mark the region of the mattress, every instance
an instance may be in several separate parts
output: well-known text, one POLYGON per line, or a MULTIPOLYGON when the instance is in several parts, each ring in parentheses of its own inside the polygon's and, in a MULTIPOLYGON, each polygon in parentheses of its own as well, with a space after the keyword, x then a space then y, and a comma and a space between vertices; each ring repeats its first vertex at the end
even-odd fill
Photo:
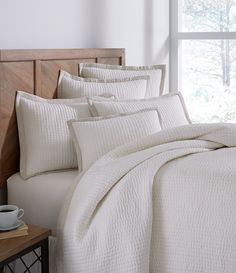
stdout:
POLYGON ((69 188, 73 183, 75 179, 78 174, 78 170, 72 170, 68 171, 58 172, 53 172, 47 173, 33 177, 29 179, 25 180, 17 173, 10 177, 7 182, 8 190, 8 203, 17 205, 18 207, 23 208, 25 212, 23 220, 29 224, 32 224, 42 226, 46 228, 49 228, 55 233, 57 221, 61 206, 64 200, 66 193, 69 188))

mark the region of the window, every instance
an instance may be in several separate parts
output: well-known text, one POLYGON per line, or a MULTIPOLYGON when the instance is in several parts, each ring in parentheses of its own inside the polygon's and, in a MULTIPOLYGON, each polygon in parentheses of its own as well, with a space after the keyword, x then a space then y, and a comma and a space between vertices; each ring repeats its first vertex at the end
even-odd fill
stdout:
POLYGON ((183 93, 191 118, 195 122, 236 122, 236 0, 171 0, 171 75, 170 86, 171 90, 179 90, 183 93))

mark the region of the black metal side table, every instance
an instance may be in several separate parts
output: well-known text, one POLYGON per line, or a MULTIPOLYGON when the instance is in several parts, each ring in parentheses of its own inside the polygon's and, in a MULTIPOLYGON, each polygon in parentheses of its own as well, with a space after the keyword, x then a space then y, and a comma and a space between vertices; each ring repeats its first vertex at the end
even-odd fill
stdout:
POLYGON ((0 273, 2 272, 4 266, 8 267, 10 272, 14 272, 10 265, 10 263, 18 259, 21 261, 25 268, 25 272, 31 272, 30 270, 35 263, 40 262, 41 264, 41 273, 49 273, 49 261, 48 242, 48 238, 51 233, 52 232, 48 229, 43 228, 31 225, 30 224, 28 229, 29 235, 20 237, 2 240, 0 242, 0 273), (35 260, 33 261, 31 265, 27 265, 24 260, 23 256, 31 252, 33 252, 35 256, 35 260), (35 250, 39 248, 41 249, 41 255, 35 250))

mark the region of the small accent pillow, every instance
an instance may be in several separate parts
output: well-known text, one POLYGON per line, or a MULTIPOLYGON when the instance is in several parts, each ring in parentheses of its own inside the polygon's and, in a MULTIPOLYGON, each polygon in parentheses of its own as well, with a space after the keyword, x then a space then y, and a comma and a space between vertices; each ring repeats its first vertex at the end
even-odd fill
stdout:
POLYGON ((85 120, 74 120, 67 122, 71 131, 76 149, 79 168, 81 170, 87 170, 95 161, 108 152, 118 146, 126 143, 135 139, 141 138, 157 132, 161 130, 158 114, 156 110, 144 111, 137 113, 128 114, 116 116, 102 117, 92 118, 85 120))
POLYGON ((150 78, 145 97, 156 97, 163 94, 165 78, 166 69, 165 65, 141 66, 128 66, 110 65, 95 63, 84 63, 80 65, 80 76, 87 78, 94 78, 105 79, 124 78, 138 76, 143 76, 145 75, 150 77, 150 78))
POLYGON ((80 118, 91 117, 87 103, 77 99, 71 100, 56 100, 58 99, 47 100, 18 90, 16 100, 16 108, 20 147, 20 174, 25 179, 44 172, 63 169, 78 168, 76 154, 67 124, 68 120, 80 118))
POLYGON ((128 78, 128 76, 124 79, 111 79, 105 80, 83 78, 72 75, 64 71, 60 71, 60 74, 58 82, 58 98, 67 99, 83 97, 100 96, 110 96, 112 95, 120 99, 135 99, 144 98, 145 96, 149 80, 149 76, 143 76, 128 78))
POLYGON ((172 93, 155 98, 144 99, 138 100, 125 100, 101 101, 99 98, 95 99, 88 99, 91 111, 94 116, 102 116, 120 113, 135 112, 146 109, 151 109, 155 108, 158 112, 160 117, 160 122, 163 129, 179 126, 185 125, 191 123, 185 105, 184 100, 180 92, 175 92, 177 93, 172 93))

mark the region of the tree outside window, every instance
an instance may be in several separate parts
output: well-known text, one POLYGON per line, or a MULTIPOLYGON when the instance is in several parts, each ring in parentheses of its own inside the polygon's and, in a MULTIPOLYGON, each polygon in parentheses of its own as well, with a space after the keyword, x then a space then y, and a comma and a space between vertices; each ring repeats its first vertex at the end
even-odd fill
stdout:
MULTIPOLYGON (((182 16, 181 25, 182 31, 188 33, 203 33, 202 36, 205 39, 182 39, 181 53, 179 61, 182 66, 182 91, 185 98, 188 109, 193 122, 236 122, 236 40, 232 39, 218 39, 206 38, 208 33, 225 33, 235 32, 236 28, 236 0, 182 0, 181 12, 182 16)), ((199 34, 197 37, 202 37, 199 34)))

